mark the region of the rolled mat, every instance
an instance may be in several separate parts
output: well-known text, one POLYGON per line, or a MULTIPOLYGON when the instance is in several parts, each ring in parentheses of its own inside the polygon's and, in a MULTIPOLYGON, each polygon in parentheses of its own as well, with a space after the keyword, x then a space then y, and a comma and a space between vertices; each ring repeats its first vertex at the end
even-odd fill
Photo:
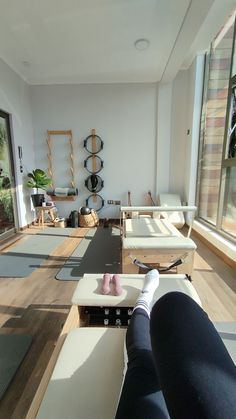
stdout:
MULTIPOLYGON (((71 196, 78 195, 78 189, 76 188, 66 188, 67 190, 67 196, 71 196)), ((50 188, 46 190, 47 195, 52 196, 56 196, 55 191, 55 189, 50 188)))

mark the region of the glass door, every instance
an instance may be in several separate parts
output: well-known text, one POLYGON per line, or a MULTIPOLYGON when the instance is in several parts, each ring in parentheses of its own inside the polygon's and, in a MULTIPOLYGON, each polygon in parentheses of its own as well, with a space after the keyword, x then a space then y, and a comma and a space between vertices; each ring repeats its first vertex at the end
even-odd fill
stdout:
POLYGON ((10 123, 8 114, 0 110, 0 241, 11 235, 15 233, 16 226, 15 205, 15 185, 14 172, 11 141, 10 130, 10 123))

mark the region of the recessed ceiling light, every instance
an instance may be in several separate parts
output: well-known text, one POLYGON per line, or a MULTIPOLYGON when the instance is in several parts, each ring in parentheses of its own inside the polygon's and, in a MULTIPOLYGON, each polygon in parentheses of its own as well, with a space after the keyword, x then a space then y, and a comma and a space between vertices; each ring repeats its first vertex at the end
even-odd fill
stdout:
POLYGON ((25 67, 30 67, 31 65, 31 63, 29 61, 25 60, 23 60, 22 63, 25 67))
POLYGON ((148 49, 149 45, 150 45, 150 41, 147 39, 141 38, 143 39, 139 39, 135 41, 134 45, 137 50, 144 50, 148 49))

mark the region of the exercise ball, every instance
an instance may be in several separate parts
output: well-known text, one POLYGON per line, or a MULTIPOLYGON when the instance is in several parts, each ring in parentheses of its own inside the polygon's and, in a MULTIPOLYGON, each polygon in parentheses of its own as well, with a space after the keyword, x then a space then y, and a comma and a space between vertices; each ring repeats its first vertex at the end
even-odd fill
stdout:
POLYGON ((91 209, 88 207, 81 207, 80 212, 81 215, 87 215, 91 213, 91 209))

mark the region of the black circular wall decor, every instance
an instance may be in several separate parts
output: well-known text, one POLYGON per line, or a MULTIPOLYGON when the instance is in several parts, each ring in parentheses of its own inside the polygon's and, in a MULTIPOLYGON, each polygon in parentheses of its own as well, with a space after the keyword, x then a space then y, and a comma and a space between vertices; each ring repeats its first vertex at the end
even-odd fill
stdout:
POLYGON ((100 176, 97 175, 93 173, 85 180, 85 185, 89 191, 95 193, 100 192, 104 185, 104 183, 100 176))
POLYGON ((98 212, 101 210, 104 205, 104 201, 102 197, 98 194, 92 194, 87 198, 86 202, 86 206, 95 210, 98 212), (97 197, 96 201, 95 203, 93 199, 95 195, 97 197))
POLYGON ((91 154, 96 154, 100 152, 103 148, 103 144, 104 144, 100 136, 96 135, 89 135, 84 141, 84 148, 91 154), (92 143, 95 139, 96 143, 96 151, 94 151, 94 147, 92 143))
POLYGON ((91 155, 87 157, 87 158, 84 162, 84 166, 88 172, 92 174, 96 174, 100 172, 102 169, 104 164, 100 156, 95 155, 91 155), (97 170, 95 171, 92 170, 92 167, 93 159, 96 159, 96 164, 97 170))
POLYGON ((103 169, 103 161, 98 154, 103 148, 104 144, 100 136, 96 135, 95 129, 92 129, 91 134, 85 138, 84 143, 84 147, 89 154, 89 155, 84 161, 84 166, 90 174, 85 181, 85 185, 88 190, 93 193, 86 200, 86 206, 91 208, 99 212, 104 205, 104 201, 102 197, 98 194, 104 186, 104 183, 100 176, 96 175, 103 169))

